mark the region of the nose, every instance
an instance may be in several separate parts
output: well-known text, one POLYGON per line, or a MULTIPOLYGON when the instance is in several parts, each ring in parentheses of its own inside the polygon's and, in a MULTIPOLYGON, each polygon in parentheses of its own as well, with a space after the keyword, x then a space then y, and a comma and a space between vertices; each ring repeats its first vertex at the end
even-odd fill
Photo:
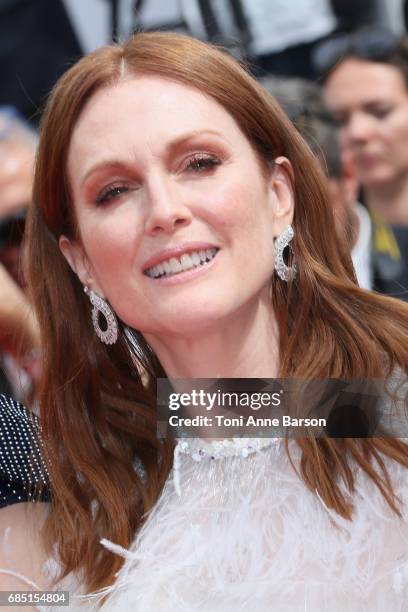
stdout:
POLYGON ((151 181, 147 187, 146 192, 146 206, 145 233, 149 235, 156 235, 160 233, 171 234, 178 228, 189 225, 192 220, 192 213, 183 196, 182 190, 171 182, 171 178, 166 179, 162 177, 151 181))
POLYGON ((348 122, 343 128, 343 135, 345 142, 351 144, 363 144, 367 142, 372 135, 373 130, 372 121, 370 117, 363 113, 356 112, 350 115, 348 122))

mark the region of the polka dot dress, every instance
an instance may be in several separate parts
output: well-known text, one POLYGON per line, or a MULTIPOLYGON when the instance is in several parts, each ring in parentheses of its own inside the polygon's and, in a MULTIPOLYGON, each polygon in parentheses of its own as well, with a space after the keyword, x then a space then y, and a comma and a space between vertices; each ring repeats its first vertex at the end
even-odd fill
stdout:
POLYGON ((9 505, 25 501, 49 501, 48 476, 48 471, 42 459, 42 444, 40 436, 40 427, 38 417, 16 401, 0 394, 0 508, 9 505))

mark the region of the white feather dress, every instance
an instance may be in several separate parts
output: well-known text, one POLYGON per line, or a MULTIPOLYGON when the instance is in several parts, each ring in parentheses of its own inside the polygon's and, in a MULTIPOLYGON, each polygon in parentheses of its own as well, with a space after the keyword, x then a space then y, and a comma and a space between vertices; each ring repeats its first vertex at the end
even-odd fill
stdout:
MULTIPOLYGON (((375 485, 355 466, 356 489, 352 499, 355 509, 352 522, 343 519, 327 508, 317 495, 308 490, 291 465, 282 442, 275 440, 253 452, 239 446, 213 452, 214 445, 204 443, 204 452, 184 452, 179 445, 174 468, 155 507, 129 549, 125 550, 105 540, 101 543, 126 559, 114 585, 101 593, 83 598, 72 582, 59 585, 71 590, 71 610, 96 610, 103 594, 107 596, 102 609, 111 612, 310 612, 361 612, 408 611, 408 471, 394 462, 386 461, 396 492, 403 503, 401 520, 391 511, 375 485)), ((291 443, 292 455, 296 466, 300 455, 296 445, 291 443)))

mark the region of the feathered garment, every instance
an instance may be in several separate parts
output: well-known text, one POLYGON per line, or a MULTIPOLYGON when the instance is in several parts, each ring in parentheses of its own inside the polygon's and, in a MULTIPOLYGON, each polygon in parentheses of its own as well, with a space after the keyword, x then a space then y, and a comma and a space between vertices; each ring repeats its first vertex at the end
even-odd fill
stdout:
MULTIPOLYGON (((185 452, 179 442, 172 472, 154 509, 128 551, 104 539, 101 544, 126 559, 113 586, 99 594, 83 597, 71 587, 71 610, 96 610, 103 594, 108 596, 101 610, 112 612, 345 612, 383 612, 387 609, 396 612, 408 611, 408 471, 397 463, 386 460, 395 490, 403 505, 401 519, 391 511, 375 484, 355 465, 356 493, 350 498, 355 508, 352 521, 345 520, 329 509, 317 495, 308 490, 291 465, 282 441, 274 440, 249 450, 240 447, 211 450, 211 444, 185 452)), ((295 466, 299 466, 300 450, 291 442, 291 451, 295 466)))

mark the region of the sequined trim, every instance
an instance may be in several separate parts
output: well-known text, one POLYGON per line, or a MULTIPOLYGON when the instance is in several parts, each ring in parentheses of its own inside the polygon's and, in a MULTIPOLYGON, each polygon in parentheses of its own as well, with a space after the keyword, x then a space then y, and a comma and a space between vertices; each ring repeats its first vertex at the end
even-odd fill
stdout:
POLYGON ((209 441, 198 438, 192 439, 188 439, 179 440, 177 446, 179 453, 188 454, 195 461, 200 461, 205 458, 218 459, 225 457, 239 456, 245 458, 250 454, 272 445, 272 444, 279 445, 281 438, 240 438, 216 440, 209 441))

